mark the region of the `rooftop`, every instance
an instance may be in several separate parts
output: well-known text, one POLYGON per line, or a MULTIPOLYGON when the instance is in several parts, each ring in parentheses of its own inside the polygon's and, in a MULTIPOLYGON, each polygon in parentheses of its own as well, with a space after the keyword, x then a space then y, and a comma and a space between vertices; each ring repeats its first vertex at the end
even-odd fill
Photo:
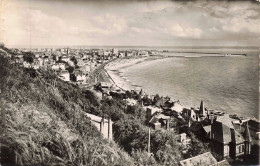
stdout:
MULTIPOLYGON (((92 114, 86 113, 84 114, 92 120, 92 121, 99 122, 100 123, 102 119, 103 118, 92 114)), ((108 123, 108 120, 106 119, 103 120, 105 121, 103 122, 108 123)))
POLYGON ((206 152, 206 153, 201 154, 194 157, 193 157, 180 161, 180 165, 183 166, 190 166, 205 165, 212 165, 217 163, 217 161, 210 152, 206 152))
POLYGON ((228 127, 234 129, 234 127, 228 114, 223 115, 225 116, 218 116, 216 120, 218 122, 219 122, 228 127))

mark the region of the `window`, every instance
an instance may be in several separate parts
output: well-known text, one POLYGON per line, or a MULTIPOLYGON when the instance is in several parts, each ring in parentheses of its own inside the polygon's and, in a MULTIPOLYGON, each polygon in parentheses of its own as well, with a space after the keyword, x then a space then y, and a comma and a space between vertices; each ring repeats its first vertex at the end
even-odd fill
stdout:
POLYGON ((226 145, 224 147, 224 156, 230 155, 229 154, 229 147, 230 146, 226 145))
POLYGON ((240 153, 244 152, 244 145, 243 144, 241 145, 237 145, 236 148, 236 153, 240 153))
POLYGON ((241 152, 244 152, 245 150, 244 151, 245 147, 242 143, 241 148, 241 152))
POLYGON ((237 145, 236 148, 236 153, 239 153, 239 145, 237 145))

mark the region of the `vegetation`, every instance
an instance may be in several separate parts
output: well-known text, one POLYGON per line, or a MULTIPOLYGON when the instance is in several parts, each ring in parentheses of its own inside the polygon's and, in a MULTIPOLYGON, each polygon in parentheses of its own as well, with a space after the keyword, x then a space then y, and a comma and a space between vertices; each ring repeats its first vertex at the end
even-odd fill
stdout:
POLYGON ((35 56, 32 52, 25 52, 23 53, 24 57, 23 55, 24 61, 31 63, 33 63, 35 56))
POLYGON ((25 165, 38 164, 51 165, 55 164, 62 165, 126 165, 133 165, 133 159, 113 142, 110 142, 102 138, 97 130, 91 124, 89 119, 83 116, 83 111, 92 107, 96 107, 99 103, 92 102, 87 97, 93 97, 89 93, 84 93, 77 88, 58 79, 54 73, 42 70, 38 71, 32 70, 26 70, 17 66, 11 65, 6 58, 0 55, 1 95, 1 103, 0 107, 1 111, 1 136, 0 140, 1 146, 0 164, 25 165))
MULTIPOLYGON (((178 141, 178 136, 176 131, 165 131, 163 130, 151 131, 151 155, 147 153, 148 132, 148 128, 145 124, 145 110, 138 106, 127 106, 123 95, 112 99, 99 100, 94 93, 88 90, 81 90, 75 85, 67 83, 57 78, 57 76, 54 72, 41 69, 37 70, 31 69, 25 69, 10 63, 10 60, 0 55, 0 73, 1 77, 0 81, 1 89, 0 107, 1 111, 0 130, 1 134, 0 141, 1 147, 0 164, 6 164, 29 165, 35 164, 54 165, 52 164, 63 165, 148 165, 175 165, 181 160, 190 156, 182 153, 184 148, 178 141), (85 111, 99 116, 110 117, 114 123, 113 130, 114 142, 103 139, 95 127, 93 127, 89 119, 84 116, 85 111)), ((192 138, 193 143, 188 149, 202 149, 205 148, 194 138, 192 138)), ((196 155, 203 152, 198 150, 191 154, 196 155)), ((135 98, 141 98, 136 94, 134 94, 135 98)), ((129 93, 126 95, 134 95, 129 93)))

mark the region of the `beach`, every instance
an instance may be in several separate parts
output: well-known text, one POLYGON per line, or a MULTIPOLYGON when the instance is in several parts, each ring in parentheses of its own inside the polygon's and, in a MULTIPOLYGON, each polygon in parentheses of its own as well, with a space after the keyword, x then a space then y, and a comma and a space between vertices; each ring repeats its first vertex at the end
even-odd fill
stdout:
MULTIPOLYGON (((117 59, 107 64, 104 68, 102 75, 105 76, 105 74, 108 78, 110 83, 111 83, 116 87, 120 88, 122 90, 127 91, 127 90, 129 91, 133 89, 134 89, 138 88, 126 78, 120 71, 121 70, 124 68, 126 68, 142 62, 149 59, 148 57, 143 57, 139 58, 121 59, 117 59)), ((108 82, 106 78, 102 80, 106 80, 106 82, 108 82)))

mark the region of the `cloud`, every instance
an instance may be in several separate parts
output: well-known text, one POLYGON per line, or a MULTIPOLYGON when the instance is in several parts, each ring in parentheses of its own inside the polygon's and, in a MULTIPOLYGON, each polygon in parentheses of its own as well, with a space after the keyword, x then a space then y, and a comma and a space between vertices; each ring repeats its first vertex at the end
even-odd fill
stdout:
POLYGON ((223 30, 237 33, 242 32, 248 32, 257 33, 259 36, 260 30, 260 20, 253 20, 247 19, 236 17, 237 18, 233 18, 222 21, 223 23, 223 30))
POLYGON ((126 24, 125 19, 119 16, 111 14, 112 13, 104 13, 106 14, 99 15, 92 18, 91 21, 91 22, 93 24, 88 27, 92 29, 92 32, 98 33, 100 35, 109 35, 107 36, 117 35, 121 33, 125 30, 126 26, 126 24))
POLYGON ((198 28, 185 27, 180 25, 181 24, 175 23, 177 24, 174 24, 165 29, 165 32, 168 34, 170 34, 174 36, 181 37, 195 38, 199 38, 201 36, 202 32, 202 30, 198 28))
POLYGON ((220 2, 210 1, 183 2, 165 1, 148 1, 120 2, 115 1, 107 3, 103 3, 91 1, 76 1, 74 4, 71 0, 64 3, 61 1, 30 1, 27 5, 26 1, 12 0, 13 4, 8 7, 5 13, 7 19, 4 24, 5 28, 5 40, 7 44, 36 44, 40 45, 44 44, 57 45, 78 45, 76 44, 101 45, 119 44, 132 45, 140 44, 143 45, 150 44, 154 45, 158 44, 163 45, 188 45, 192 44, 203 45, 209 45, 222 44, 226 42, 245 44, 245 40, 252 44, 260 35, 260 5, 256 5, 249 2, 230 2, 224 1, 220 2), (28 4, 32 5, 29 9, 28 4))
POLYGON ((208 5, 208 12, 213 18, 216 23, 220 25, 222 32, 241 33, 255 33, 259 35, 260 31, 260 5, 256 4, 243 2, 237 3, 229 3, 225 2, 220 5, 208 5))
POLYGON ((148 1, 147 3, 143 3, 140 5, 138 7, 137 11, 141 13, 150 12, 154 12, 162 10, 166 8, 168 8, 168 7, 173 5, 173 3, 169 1, 148 1))

